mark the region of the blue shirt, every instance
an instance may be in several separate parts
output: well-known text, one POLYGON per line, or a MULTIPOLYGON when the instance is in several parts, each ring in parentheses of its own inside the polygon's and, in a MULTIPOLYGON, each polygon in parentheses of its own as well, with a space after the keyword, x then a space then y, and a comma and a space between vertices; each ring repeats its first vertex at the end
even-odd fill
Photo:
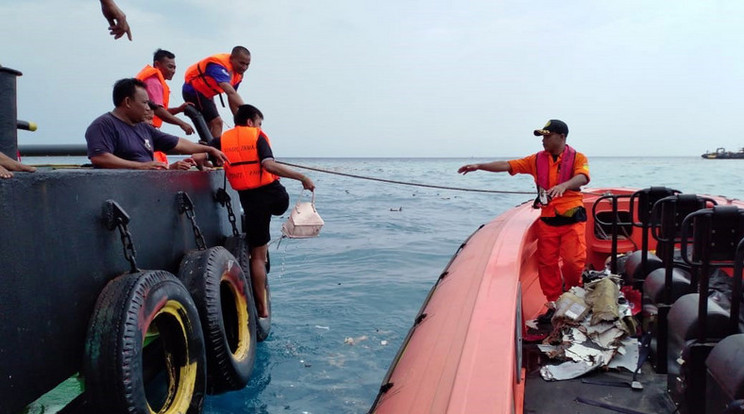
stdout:
POLYGON ((172 149, 178 144, 179 138, 161 131, 144 122, 131 125, 117 118, 109 112, 93 120, 85 134, 88 158, 108 153, 129 161, 146 162, 153 161, 153 150, 166 152, 172 149))
MULTIPOLYGON (((225 82, 230 83, 232 78, 226 67, 215 63, 209 63, 206 68, 204 72, 205 75, 214 79, 218 84, 225 82)), ((192 94, 196 94, 197 92, 190 83, 185 83, 182 88, 182 92, 192 94)), ((240 82, 234 86, 234 89, 237 90, 240 84, 240 82)))

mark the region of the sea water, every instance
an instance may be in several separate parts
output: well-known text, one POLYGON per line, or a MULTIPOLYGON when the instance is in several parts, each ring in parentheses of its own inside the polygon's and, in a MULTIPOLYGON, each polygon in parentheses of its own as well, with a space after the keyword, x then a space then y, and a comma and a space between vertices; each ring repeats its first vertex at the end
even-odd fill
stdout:
MULTIPOLYGON (((271 269, 269 279, 272 291, 272 334, 257 347, 256 364, 249 385, 241 391, 206 397, 204 413, 366 413, 375 398, 384 376, 429 290, 460 244, 478 227, 514 206, 533 199, 534 183, 530 177, 478 171, 463 176, 456 173, 458 167, 467 163, 486 162, 492 159, 281 159, 290 163, 344 174, 421 184, 517 193, 490 193, 448 190, 388 183, 296 168, 311 177, 316 185, 316 208, 326 222, 318 238, 278 240, 285 215, 272 220, 271 269)), ((666 186, 690 193, 706 193, 744 199, 744 188, 741 184, 744 160, 706 160, 696 157, 670 158, 642 158, 590 158, 591 182, 588 187, 633 187, 666 186)), ((301 197, 300 182, 284 179, 292 205, 301 197)), ((302 199, 307 202, 310 195, 306 192, 302 199)))

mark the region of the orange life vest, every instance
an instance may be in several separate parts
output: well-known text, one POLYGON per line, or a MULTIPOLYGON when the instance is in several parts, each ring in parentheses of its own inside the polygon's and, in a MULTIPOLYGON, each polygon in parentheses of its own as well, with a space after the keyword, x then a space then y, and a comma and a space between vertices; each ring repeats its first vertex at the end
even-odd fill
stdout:
MULTIPOLYGON (((263 169, 259 157, 257 147, 257 141, 262 134, 260 128, 242 126, 238 126, 223 133, 221 137, 221 150, 231 162, 224 167, 228 179, 232 187, 237 190, 243 190, 252 189, 267 185, 279 179, 279 177, 263 169)), ((269 145, 269 138, 263 135, 269 145)))
POLYGON ((167 157, 165 153, 160 151, 154 151, 153 155, 154 161, 157 161, 165 163, 166 165, 170 165, 169 164, 167 157))
MULTIPOLYGON (((574 165, 577 157, 576 152, 572 147, 566 145, 557 166, 551 162, 553 156, 546 151, 537 152, 536 156, 536 169, 534 177, 537 186, 538 196, 532 206, 536 208, 542 202, 539 202, 541 189, 547 190, 554 186, 565 182, 571 179, 575 174, 574 165), (550 168, 552 163, 554 168, 550 168)), ((551 217, 557 215, 563 215, 575 208, 583 206, 583 197, 582 192, 568 189, 564 192, 563 196, 551 199, 548 203, 542 205, 541 217, 551 217)))
MULTIPOLYGON (((562 154, 561 163, 558 169, 558 181, 553 185, 556 185, 567 181, 573 177, 574 168, 573 170, 576 152, 572 147, 565 145, 564 150, 562 154)), ((541 151, 537 153, 536 162, 536 175, 535 180, 537 185, 545 189, 551 188, 549 181, 549 158, 551 155, 546 151, 541 151)))
MULTIPOLYGON (((170 90, 161 72, 157 69, 150 65, 146 65, 136 76, 137 79, 144 81, 152 76, 156 76, 162 86, 163 92, 162 102, 165 109, 168 109, 170 90)), ((155 116, 153 118, 153 124, 156 128, 160 128, 163 122, 159 117, 155 116)))
POLYGON ((189 67, 185 73, 185 82, 189 84, 196 90, 206 97, 211 98, 223 92, 222 89, 212 77, 206 75, 206 69, 208 64, 213 63, 219 64, 227 69, 231 76, 230 84, 234 87, 242 80, 242 75, 234 72, 230 59, 230 54, 225 53, 223 54, 217 54, 206 58, 189 67))

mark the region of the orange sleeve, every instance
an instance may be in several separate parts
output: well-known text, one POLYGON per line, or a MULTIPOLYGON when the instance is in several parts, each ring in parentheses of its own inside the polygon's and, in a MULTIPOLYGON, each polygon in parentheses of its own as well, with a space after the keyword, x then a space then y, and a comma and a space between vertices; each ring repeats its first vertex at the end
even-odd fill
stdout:
POLYGON ((535 177, 536 175, 536 153, 531 155, 524 158, 512 160, 507 161, 510 167, 509 174, 513 175, 518 174, 529 174, 535 177))
POLYGON ((573 177, 579 174, 583 174, 587 177, 587 181, 590 181, 590 177, 588 160, 584 154, 577 152, 575 158, 574 164, 574 168, 573 177))

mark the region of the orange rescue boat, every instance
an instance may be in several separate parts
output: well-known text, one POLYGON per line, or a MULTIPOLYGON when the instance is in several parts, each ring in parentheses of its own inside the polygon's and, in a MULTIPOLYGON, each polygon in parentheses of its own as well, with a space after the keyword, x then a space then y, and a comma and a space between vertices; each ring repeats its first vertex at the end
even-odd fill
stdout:
MULTIPOLYGON (((689 369, 670 367, 667 372, 656 372, 656 363, 645 363, 640 373, 646 388, 640 392, 626 388, 583 383, 580 379, 548 382, 536 374, 534 366, 540 359, 534 345, 523 342, 524 321, 535 318, 545 310, 545 299, 539 285, 535 252, 537 247, 535 223, 540 213, 527 202, 513 208, 477 230, 459 248, 432 288, 385 377, 369 413, 528 413, 598 412, 593 402, 606 409, 627 413, 700 412, 699 399, 682 391, 681 397, 667 392, 667 382, 673 382, 689 369)), ((659 223, 649 219, 650 213, 659 214, 653 207, 661 198, 679 197, 679 192, 661 186, 639 191, 623 188, 585 190, 584 202, 587 212, 587 268, 603 269, 610 264, 615 267, 618 254, 639 250, 643 246, 652 253, 657 248, 657 239, 649 236, 659 231, 659 223)), ((733 205, 727 212, 737 215, 744 203, 713 196, 702 200, 704 210, 713 212, 715 206, 733 205)), ((638 270, 644 275, 633 284, 642 289, 646 270, 663 267, 659 259, 650 252, 642 261, 645 270, 638 270)), ((708 404, 728 404, 740 397, 724 390, 719 396, 707 398, 708 404)), ((728 273, 736 271, 732 261, 718 260, 713 265, 727 268, 728 273)), ((744 233, 744 218, 735 235, 739 240, 744 233)), ((619 376, 623 374, 603 372, 595 375, 619 376)), ((706 393, 705 388, 692 384, 696 391, 706 393)), ((737 377, 724 381, 744 381, 737 377)), ((689 236, 689 247, 696 242, 689 236)), ((681 335, 695 335, 695 330, 681 335)), ((650 329, 644 320, 644 329, 650 329)))

